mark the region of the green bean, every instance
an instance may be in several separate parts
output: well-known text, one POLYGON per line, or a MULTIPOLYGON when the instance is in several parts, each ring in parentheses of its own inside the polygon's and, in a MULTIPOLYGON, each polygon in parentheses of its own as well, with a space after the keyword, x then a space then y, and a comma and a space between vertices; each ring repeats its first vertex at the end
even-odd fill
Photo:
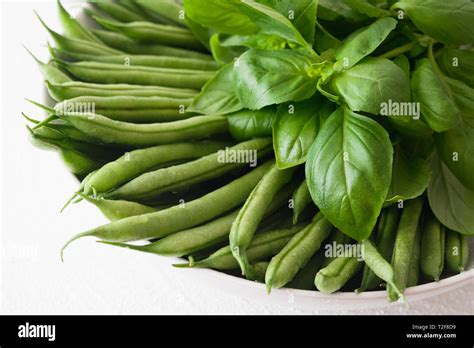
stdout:
POLYGON ((159 238, 163 237, 172 233, 196 226, 211 220, 222 214, 235 208, 240 205, 244 201, 272 164, 270 163, 265 163, 243 176, 220 188, 192 201, 153 213, 125 218, 81 233, 74 236, 64 245, 62 252, 70 243, 79 238, 87 236, 92 236, 106 241, 121 242, 159 238))
POLYGON ((182 120, 193 116, 193 114, 185 112, 185 108, 192 103, 192 99, 161 97, 146 97, 124 96, 105 97, 95 96, 83 96, 66 100, 55 105, 54 109, 57 114, 72 112, 83 111, 89 108, 93 108, 95 113, 105 116, 111 119, 125 122, 138 123, 150 123, 174 121, 182 120))
POLYGON ((251 266, 247 259, 246 251, 261 220, 266 207, 272 200, 275 195, 284 185, 290 181, 296 168, 284 170, 279 170, 274 161, 272 166, 268 171, 247 199, 232 226, 229 238, 232 251, 234 256, 238 262, 244 275, 249 278, 253 278, 251 266))
POLYGON ((111 221, 115 221, 132 216, 134 216, 151 213, 158 211, 158 209, 144 205, 138 203, 121 200, 108 200, 101 198, 93 198, 89 196, 83 194, 79 194, 81 198, 95 205, 104 215, 107 218, 111 221))
POLYGON ((88 82, 111 84, 124 83, 128 84, 149 85, 182 88, 200 89, 206 82, 214 76, 215 72, 210 71, 158 68, 135 66, 128 67, 118 64, 112 64, 92 62, 81 62, 73 63, 56 60, 56 64, 70 73, 70 74, 83 81, 88 82))
POLYGON ((363 250, 363 258, 366 264, 379 278, 383 280, 396 292, 399 297, 403 299, 403 294, 397 287, 394 280, 394 271, 392 267, 388 261, 383 257, 370 240, 363 240, 361 243, 363 250))
POLYGON ((25 47, 27 51, 33 58, 36 62, 43 77, 46 80, 52 81, 54 83, 67 83, 72 81, 72 79, 66 74, 53 65, 44 63, 41 61, 35 56, 25 47))
POLYGON ((111 151, 111 149, 107 149, 99 145, 70 139, 61 132, 53 128, 47 126, 43 126, 35 129, 28 128, 33 143, 39 142, 55 149, 65 149, 77 152, 97 160, 112 160, 117 158, 120 154, 118 151, 111 151))
POLYGON ((314 290, 315 286, 314 281, 316 274, 322 266, 323 254, 320 250, 314 254, 308 262, 295 276, 286 286, 288 288, 306 290, 314 290))
POLYGON ((197 158, 216 151, 224 147, 228 143, 220 142, 199 142, 197 143, 179 143, 168 145, 161 145, 144 149, 140 149, 129 152, 118 159, 105 165, 90 178, 84 188, 84 193, 89 194, 93 191, 102 194, 156 167, 161 164, 177 160, 197 158))
POLYGON ((103 0, 99 1, 90 3, 112 17, 117 20, 123 22, 146 21, 149 19, 134 11, 132 11, 128 8, 121 5, 110 0, 103 0))
MULTIPOLYGON (((423 202, 420 197, 416 199, 407 201, 403 210, 399 224, 396 237, 391 263, 395 273, 394 282, 400 292, 404 292, 407 284, 407 278, 418 224, 423 206, 423 202)), ((390 301, 394 301, 398 299, 398 293, 388 284, 387 289, 390 301)))
POLYGON ((172 0, 162 0, 159 2, 150 1, 146 0, 136 0, 135 3, 139 6, 143 8, 148 12, 150 12, 156 15, 160 18, 164 18, 171 21, 173 23, 181 26, 186 27, 186 23, 184 17, 184 10, 182 6, 172 0))
POLYGON ((461 234, 457 232, 447 229, 446 234, 446 263, 449 269, 452 271, 460 273, 467 267, 468 262, 469 250, 467 236, 461 234))
POLYGON ((192 58, 178 57, 160 55, 162 56, 148 55, 118 54, 110 55, 97 55, 71 52, 56 48, 50 47, 50 51, 53 57, 59 59, 63 59, 75 61, 88 61, 113 64, 121 64, 125 66, 144 66, 162 68, 208 70, 212 71, 217 70, 218 66, 215 62, 209 60, 192 58))
POLYGON ((59 0, 58 3, 59 17, 65 33, 67 36, 78 39, 94 42, 99 44, 103 44, 90 30, 86 28, 70 15, 65 9, 59 0))
POLYGON ((93 18, 102 26, 107 29, 121 33, 134 40, 145 43, 153 43, 197 50, 204 50, 203 46, 188 29, 167 25, 157 24, 144 21, 131 22, 127 23, 122 23, 98 17, 93 18))
POLYGON ((122 50, 129 53, 151 55, 158 55, 182 57, 201 59, 212 60, 212 56, 204 53, 190 50, 167 46, 154 44, 140 44, 122 34, 105 30, 93 30, 94 35, 95 35, 108 46, 113 48, 122 50))
MULTIPOLYGON (((305 226, 300 224, 289 228, 269 231, 257 234, 248 247, 247 252, 248 262, 257 262, 266 260, 279 252, 284 247, 294 234, 301 230, 305 226)), ((233 255, 230 246, 225 246, 212 254, 206 259, 196 262, 191 262, 187 264, 179 264, 174 266, 185 268, 191 267, 206 268, 211 268, 221 270, 231 270, 239 268, 239 264, 233 255)))
POLYGON ((311 258, 320 248, 322 243, 331 234, 332 226, 326 218, 321 213, 317 213, 310 225, 305 228, 292 237, 288 243, 277 255, 272 258, 265 277, 265 282, 267 286, 267 292, 271 292, 271 288, 281 288, 292 280, 295 276, 307 263, 311 258))
POLYGON ((155 96, 159 97, 182 98, 193 98, 199 93, 195 90, 156 86, 145 86, 121 84, 96 84, 77 81, 70 81, 62 83, 54 83, 46 80, 46 86, 51 97, 57 101, 65 101, 63 100, 84 96, 94 96, 107 97, 122 96, 151 97, 155 96))
POLYGON ((352 239, 348 236, 336 228, 331 237, 325 245, 324 248, 325 249, 324 256, 322 263, 322 267, 326 267, 330 263, 336 258, 335 252, 338 245, 343 245, 351 243, 352 239))
POLYGON ((445 250, 445 228, 434 216, 430 215, 424 222, 423 233, 422 231, 421 254, 421 270, 425 276, 436 281, 439 281, 442 272, 444 268, 445 250))
POLYGON ((304 180, 294 193, 292 198, 294 207, 293 208, 293 223, 296 224, 302 212, 308 205, 312 203, 312 199, 310 195, 309 190, 306 183, 306 180, 304 180))
MULTIPOLYGON (((384 259, 391 262, 393 248, 395 241, 400 214, 400 211, 396 205, 394 205, 382 211, 375 234, 375 241, 378 250, 384 259)), ((362 292, 368 289, 374 289, 381 285, 381 279, 366 265, 364 268, 362 282, 361 280, 361 285, 357 291, 362 292)))
POLYGON ((266 271, 269 265, 269 262, 265 261, 260 261, 262 262, 257 262, 253 264, 252 265, 252 269, 254 270, 255 278, 254 280, 260 283, 264 283, 265 281, 265 277, 266 271))
POLYGON ((71 51, 80 53, 91 54, 98 54, 96 55, 105 54, 118 54, 122 53, 121 51, 111 48, 103 44, 87 40, 68 38, 56 32, 49 28, 41 18, 37 14, 37 16, 41 23, 46 29, 53 39, 56 44, 62 49, 66 51, 71 51))
POLYGON ((314 280, 316 288, 323 293, 332 293, 337 291, 345 285, 362 267, 362 263, 355 257, 337 257, 325 267, 318 271, 314 280))
POLYGON ((407 288, 418 285, 420 276, 420 269, 421 247, 421 229, 420 224, 417 229, 411 258, 410 261, 407 278, 407 288))
POLYGON ((104 143, 109 143, 136 146, 148 146, 173 143, 177 142, 201 139, 216 134, 227 132, 227 119, 223 116, 198 116, 179 121, 165 123, 145 124, 135 124, 112 120, 104 116, 87 113, 82 114, 75 114, 59 115, 60 118, 68 122, 78 129, 104 143))
POLYGON ((85 176, 98 168, 102 167, 103 162, 93 159, 83 154, 73 150, 63 148, 59 148, 59 153, 62 160, 67 166, 71 173, 81 176, 85 176))
POLYGON ((170 192, 185 188, 197 183, 221 176, 230 171, 244 166, 250 164, 246 161, 240 161, 230 162, 223 158, 225 152, 235 153, 255 151, 255 160, 257 160, 258 155, 266 152, 271 151, 271 138, 255 138, 255 139, 238 144, 223 151, 219 151, 193 161, 179 165, 161 169, 146 173, 134 179, 113 191, 105 195, 107 198, 116 199, 122 198, 135 201, 146 201, 151 199, 164 192, 170 192))
MULTIPOLYGON (((228 240, 231 225, 238 213, 238 210, 203 225, 174 233, 150 244, 139 246, 122 243, 106 242, 104 243, 141 251, 162 255, 166 255, 179 256, 188 255, 203 251, 219 245, 228 240)), ((293 187, 290 185, 280 191, 265 212, 265 217, 271 214, 286 201, 293 187)))

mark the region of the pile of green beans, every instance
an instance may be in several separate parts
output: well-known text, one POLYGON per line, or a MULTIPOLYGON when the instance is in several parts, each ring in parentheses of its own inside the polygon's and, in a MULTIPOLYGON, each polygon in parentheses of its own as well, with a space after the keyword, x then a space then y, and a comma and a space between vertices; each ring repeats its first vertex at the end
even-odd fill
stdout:
POLYGON ((94 237, 104 244, 158 255, 182 257, 184 262, 174 265, 179 268, 207 268, 238 273, 250 280, 264 283, 268 292, 282 287, 332 293, 338 291, 371 291, 386 287, 389 301, 405 300, 404 289, 429 281, 439 281, 443 275, 462 272, 467 267, 469 252, 467 237, 446 228, 433 216, 423 196, 384 208, 369 239, 355 241, 331 224, 314 204, 306 182, 302 165, 282 170, 276 164, 271 137, 254 137, 236 141, 229 132, 228 117, 220 114, 203 115, 186 111, 204 85, 215 76, 221 65, 213 59, 199 35, 194 34, 192 21, 182 16, 183 7, 174 0, 148 1, 104 0, 90 3, 85 11, 97 25, 95 30, 83 25, 71 16, 58 0, 59 14, 63 30, 58 32, 49 27, 39 18, 54 42, 54 47, 47 44, 52 60, 43 63, 33 55, 54 104, 46 106, 33 102, 49 112, 42 121, 23 114, 31 141, 40 148, 57 151, 65 165, 81 182, 67 204, 83 202, 96 206, 110 222, 77 234, 68 240, 61 252, 72 242, 83 237, 94 237), (244 154, 243 158, 225 158, 230 153, 244 154), (347 253, 346 248, 361 251, 356 255, 347 253))

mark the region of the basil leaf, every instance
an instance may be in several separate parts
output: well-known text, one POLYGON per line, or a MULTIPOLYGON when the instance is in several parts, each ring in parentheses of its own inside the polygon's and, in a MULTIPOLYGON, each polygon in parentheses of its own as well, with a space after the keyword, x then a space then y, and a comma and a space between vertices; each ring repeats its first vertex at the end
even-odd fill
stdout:
POLYGON ((276 111, 276 107, 267 107, 260 110, 252 111, 254 110, 244 110, 228 115, 229 132, 235 140, 240 141, 248 140, 255 137, 264 137, 272 135, 272 125, 276 111))
POLYGON ((425 138, 430 137, 433 133, 432 129, 425 123, 420 119, 422 118, 416 119, 411 116, 407 116, 401 115, 403 116, 389 116, 388 119, 392 127, 402 134, 413 137, 421 137, 425 138))
POLYGON ((226 47, 237 46, 245 46, 251 48, 256 48, 268 50, 277 50, 286 48, 288 44, 287 40, 284 39, 276 35, 258 34, 247 36, 242 36, 234 35, 229 37, 225 39, 221 42, 222 46, 226 47))
POLYGON ((342 44, 336 52, 336 58, 338 61, 335 65, 336 70, 351 68, 362 59, 374 51, 387 37, 395 28, 397 24, 397 20, 387 17, 376 21, 367 27, 360 29, 349 36, 342 44))
POLYGON ((314 62, 313 56, 303 51, 295 50, 289 50, 269 51, 265 50, 251 49, 243 54, 236 62, 234 66, 234 86, 237 96, 244 107, 255 110, 268 105, 277 104, 289 101, 299 101, 310 98, 316 91, 316 80, 309 75, 308 71, 314 62))
POLYGON ((245 49, 241 47, 229 47, 222 45, 219 34, 217 33, 211 36, 210 43, 210 48, 214 59, 220 64, 224 64, 232 62, 243 53, 245 49))
POLYGON ((194 21, 221 33, 245 35, 251 34, 257 32, 258 30, 257 26, 244 14, 235 5, 239 3, 239 0, 228 0, 224 1, 220 0, 184 0, 183 3, 186 15, 193 21, 194 21))
POLYGON ((411 84, 413 100, 420 103, 420 108, 422 116, 427 123, 434 131, 439 132, 445 131, 455 126, 460 120, 460 112, 455 103, 453 95, 448 86, 436 73, 431 63, 428 59, 420 59, 413 73, 411 84))
POLYGON ((315 35, 315 28, 317 5, 318 1, 316 0, 280 1, 282 0, 259 0, 258 2, 263 4, 276 10, 291 21, 296 29, 300 32, 303 37, 309 44, 313 43, 315 35))
POLYGON ((303 102, 283 104, 279 105, 273 123, 273 142, 278 168, 283 169, 295 166, 305 162, 307 153, 328 115, 326 112, 321 112, 325 108, 333 108, 333 104, 321 95, 318 95, 303 102))
POLYGON ((443 164, 435 153, 432 159, 432 169, 433 173, 431 181, 428 188, 428 198, 431 209, 438 220, 444 225, 450 229, 465 234, 474 234, 474 191, 468 189, 458 180, 444 163, 443 164))
POLYGON ((391 182, 393 148, 387 133, 384 128, 372 119, 355 113, 345 108, 338 108, 324 124, 311 148, 307 157, 306 168, 306 180, 313 200, 327 219, 336 227, 349 236, 359 241, 368 238, 376 223, 389 189, 391 182))
POLYGON ((435 140, 439 155, 443 161, 457 178, 470 190, 474 190, 474 122, 474 89, 459 81, 447 78, 446 80, 452 91, 456 104, 461 112, 461 122, 452 129, 435 135, 435 140))
POLYGON ((448 76, 466 83, 469 87, 474 88, 474 50, 464 50, 446 47, 442 49, 442 53, 438 61, 439 66, 444 73, 448 76))
POLYGON ((368 112, 374 114, 379 114, 383 103, 388 103, 390 100, 397 103, 410 101, 410 88, 409 83, 401 69, 391 61, 383 58, 375 58, 367 57, 358 64, 351 68, 343 71, 333 77, 331 84, 335 94, 339 95, 351 110, 368 112))
POLYGON ((437 0, 403 0, 394 4, 392 8, 402 9, 407 14, 418 29, 435 39, 444 43, 463 44, 467 44, 471 43, 474 36, 474 2, 471 0, 451 0, 447 1, 437 0))
POLYGON ((334 36, 325 29, 321 24, 317 22, 315 30, 315 36, 318 38, 314 42, 313 46, 317 52, 321 54, 326 51, 331 50, 335 50, 341 45, 341 41, 334 36))
POLYGON ((408 80, 409 78, 410 80, 410 63, 408 59, 405 55, 400 55, 393 59, 393 61, 397 66, 401 68, 408 80))
POLYGON ((392 181, 386 201, 389 204, 394 203, 400 200, 407 200, 415 198, 421 195, 426 189, 430 181, 431 171, 429 162, 421 157, 410 154, 399 145, 395 147, 393 162, 392 177, 392 181))
POLYGON ((346 4, 345 0, 319 0, 318 5, 318 18, 325 20, 332 21, 340 20, 342 18, 353 20, 363 20, 364 16, 358 13, 346 4))
POLYGON ((241 0, 238 6, 241 12, 248 16, 260 29, 261 33, 278 35, 279 36, 286 39, 291 42, 299 45, 309 52, 312 52, 311 45, 308 44, 300 33, 295 27, 290 20, 277 11, 269 7, 251 0, 241 0))
POLYGON ((220 69, 216 75, 204 85, 201 92, 194 99, 191 105, 186 110, 190 112, 197 112, 203 114, 208 114, 215 115, 231 113, 242 109, 242 106, 237 97, 232 86, 233 76, 233 63, 229 63, 229 64, 220 69))
POLYGON ((346 4, 350 7, 355 11, 359 13, 363 14, 369 17, 375 17, 390 16, 390 12, 386 10, 377 7, 373 5, 366 0, 345 0, 346 4))

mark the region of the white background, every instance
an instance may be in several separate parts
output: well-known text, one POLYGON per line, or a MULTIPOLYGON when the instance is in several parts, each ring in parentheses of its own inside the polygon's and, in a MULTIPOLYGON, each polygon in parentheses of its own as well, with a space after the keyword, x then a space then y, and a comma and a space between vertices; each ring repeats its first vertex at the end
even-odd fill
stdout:
POLYGON ((55 153, 42 151, 33 147, 28 141, 24 121, 20 115, 22 111, 35 118, 43 117, 42 111, 26 102, 24 98, 42 101, 44 97, 42 78, 34 62, 21 45, 27 46, 43 60, 47 59, 46 43, 48 36, 35 17, 34 8, 53 29, 60 30, 54 2, 26 2, 12 1, 3 3, 1 21, 2 37, 2 103, 1 127, 2 131, 2 243, 0 303, 1 313, 18 314, 129 314, 261 314, 338 313, 361 314, 377 313, 384 314, 438 314, 442 313, 461 314, 472 314, 473 298, 471 286, 426 300, 412 302, 409 308, 396 304, 380 309, 351 310, 347 309, 332 310, 330 304, 323 309, 295 309, 291 302, 268 303, 246 294, 241 296, 227 289, 226 280, 222 277, 222 286, 208 284, 206 276, 193 270, 178 270, 170 266, 170 260, 156 256, 102 245, 90 239, 79 240, 66 251, 65 262, 61 263, 59 253, 62 244, 73 234, 106 222, 105 218, 93 207, 84 203, 70 206, 63 214, 59 214, 60 208, 77 187, 78 183, 66 170, 55 153))

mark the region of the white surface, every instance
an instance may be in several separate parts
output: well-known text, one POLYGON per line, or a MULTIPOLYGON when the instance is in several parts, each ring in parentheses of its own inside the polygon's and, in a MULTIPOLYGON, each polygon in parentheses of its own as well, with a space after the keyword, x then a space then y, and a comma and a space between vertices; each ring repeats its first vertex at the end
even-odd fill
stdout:
POLYGON ((200 271, 175 269, 170 266, 170 259, 94 243, 93 239, 79 240, 66 251, 65 263, 60 263, 59 252, 62 243, 72 234, 106 222, 99 212, 85 203, 71 206, 62 214, 58 214, 60 208, 77 186, 77 182, 65 170, 56 154, 39 150, 30 145, 20 113, 24 112, 38 118, 40 110, 24 101, 25 97, 41 101, 43 92, 41 77, 32 59, 20 45, 24 44, 43 59, 48 56, 44 44, 49 37, 33 15, 33 8, 53 27, 59 29, 54 2, 32 3, 13 1, 2 4, 2 110, 2 210, 1 313, 32 314, 271 314, 473 314, 473 283, 463 287, 426 300, 410 301, 410 308, 396 303, 382 309, 347 310, 343 307, 320 309, 312 305, 303 310, 292 295, 277 305, 269 298, 262 297, 262 293, 248 293, 256 290, 250 287, 242 293, 221 277, 209 276, 200 271))

